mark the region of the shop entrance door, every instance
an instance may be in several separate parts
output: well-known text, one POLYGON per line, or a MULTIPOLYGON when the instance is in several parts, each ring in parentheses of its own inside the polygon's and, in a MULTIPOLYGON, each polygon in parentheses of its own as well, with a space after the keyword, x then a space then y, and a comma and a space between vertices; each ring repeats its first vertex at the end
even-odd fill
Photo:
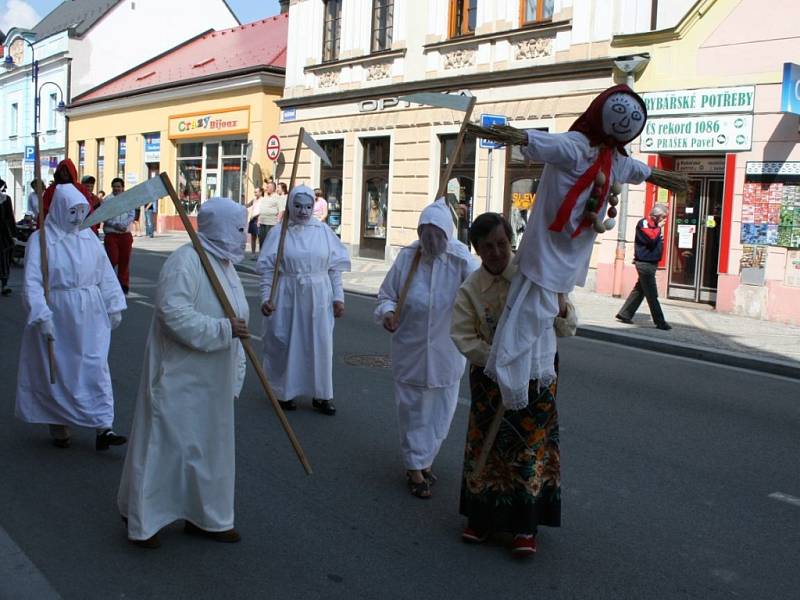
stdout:
POLYGON ((359 256, 366 258, 384 259, 387 237, 387 229, 389 205, 388 188, 389 183, 390 137, 380 137, 362 139, 364 160, 362 174, 363 179, 362 194, 362 212, 359 256))
POLYGON ((717 291, 718 265, 724 182, 722 177, 704 177, 690 176, 688 192, 675 197, 674 208, 672 216, 672 237, 669 269, 668 296, 672 298, 715 304, 717 291))

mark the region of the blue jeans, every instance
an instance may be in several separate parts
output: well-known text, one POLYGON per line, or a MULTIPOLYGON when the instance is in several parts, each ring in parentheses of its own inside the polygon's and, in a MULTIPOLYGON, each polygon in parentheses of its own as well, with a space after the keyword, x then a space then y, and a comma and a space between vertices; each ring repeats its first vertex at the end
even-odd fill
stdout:
POLYGON ((154 219, 155 213, 151 210, 145 210, 145 219, 146 235, 150 237, 154 237, 154 219))

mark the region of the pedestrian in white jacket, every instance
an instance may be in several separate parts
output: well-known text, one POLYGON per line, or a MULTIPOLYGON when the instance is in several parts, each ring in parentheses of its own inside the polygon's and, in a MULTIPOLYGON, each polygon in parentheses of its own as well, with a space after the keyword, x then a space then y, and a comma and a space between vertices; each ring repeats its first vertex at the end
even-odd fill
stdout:
POLYGON ((234 402, 242 388, 246 368, 244 351, 238 339, 249 337, 247 326, 249 311, 245 294, 234 265, 244 258, 246 239, 246 209, 227 198, 212 198, 202 204, 198 214, 198 235, 215 272, 238 318, 227 318, 192 244, 181 246, 165 261, 159 277, 155 310, 148 337, 130 441, 118 493, 118 507, 127 527, 129 540, 144 548, 158 548, 158 531, 178 519, 185 519, 184 532, 223 542, 236 542, 241 539, 234 527, 235 448, 234 425, 234 402))
POLYGON ((78 230, 90 207, 83 194, 72 184, 61 184, 56 187, 51 208, 45 220, 47 255, 49 265, 49 303, 45 301, 42 277, 39 232, 34 232, 29 240, 26 252, 23 296, 26 318, 19 358, 16 399, 16 416, 26 422, 48 424, 55 445, 62 448, 70 446, 70 425, 96 428, 96 450, 107 450, 110 445, 125 444, 126 438, 113 432, 114 402, 108 359, 111 330, 119 325, 127 305, 122 291, 102 245, 90 229, 78 230), (48 355, 48 340, 53 340, 55 363, 55 383, 51 385, 48 355))
POLYGON ((432 465, 447 434, 456 408, 460 380, 464 373, 465 361, 450 338, 450 326, 456 293, 469 274, 479 266, 477 260, 470 255, 467 246, 453 238, 454 227, 450 210, 441 198, 424 209, 420 216, 418 230, 419 239, 400 252, 380 288, 375 317, 392 335, 391 352, 401 449, 409 487, 412 494, 420 498, 430 498, 430 486, 435 480, 432 465), (422 257, 414 274, 399 319, 396 312, 402 289, 419 250, 422 257))

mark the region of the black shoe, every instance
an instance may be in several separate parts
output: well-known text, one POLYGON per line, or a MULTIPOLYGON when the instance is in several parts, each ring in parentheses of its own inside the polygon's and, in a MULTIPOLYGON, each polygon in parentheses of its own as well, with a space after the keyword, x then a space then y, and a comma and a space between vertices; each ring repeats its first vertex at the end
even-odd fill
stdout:
POLYGON ((628 324, 633 324, 633 320, 629 318, 621 316, 622 315, 619 314, 615 315, 615 319, 623 323, 628 324))
POLYGON ((657 329, 667 331, 672 329, 672 326, 665 322, 656 325, 657 329))
POLYGON ((295 401, 294 400, 282 401, 278 401, 284 411, 296 411, 297 409, 297 405, 295 401))
POLYGON ((128 439, 124 436, 119 435, 110 430, 108 430, 96 436, 96 451, 103 451, 108 450, 110 446, 124 445, 128 439))
POLYGON ((332 400, 324 400, 312 399, 312 405, 314 409, 326 415, 333 416, 336 412, 336 408, 332 400))
POLYGON ((12 292, 11 288, 7 287, 6 287, 2 289, 2 292, 0 292, 3 296, 7 296, 11 294, 12 292))

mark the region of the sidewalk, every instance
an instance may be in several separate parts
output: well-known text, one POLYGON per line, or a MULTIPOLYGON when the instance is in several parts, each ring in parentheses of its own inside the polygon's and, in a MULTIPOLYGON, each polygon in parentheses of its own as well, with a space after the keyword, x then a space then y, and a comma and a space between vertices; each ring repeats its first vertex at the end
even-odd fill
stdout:
MULTIPOLYGON (((782 324, 716 312, 707 305, 661 299, 666 318, 673 327, 672 331, 661 331, 654 328, 645 302, 634 319, 634 325, 627 325, 617 322, 614 317, 624 300, 601 295, 577 287, 572 297, 578 311, 580 336, 726 365, 751 369, 800 379, 800 328, 782 324)), ((352 272, 343 274, 345 290, 352 293, 375 296, 390 265, 382 261, 352 258, 352 272)), ((188 235, 179 233, 167 233, 151 239, 143 237, 134 238, 135 249, 167 253, 188 240, 188 235)), ((239 267, 242 272, 255 274, 255 265, 248 250, 248 256, 239 267)))

